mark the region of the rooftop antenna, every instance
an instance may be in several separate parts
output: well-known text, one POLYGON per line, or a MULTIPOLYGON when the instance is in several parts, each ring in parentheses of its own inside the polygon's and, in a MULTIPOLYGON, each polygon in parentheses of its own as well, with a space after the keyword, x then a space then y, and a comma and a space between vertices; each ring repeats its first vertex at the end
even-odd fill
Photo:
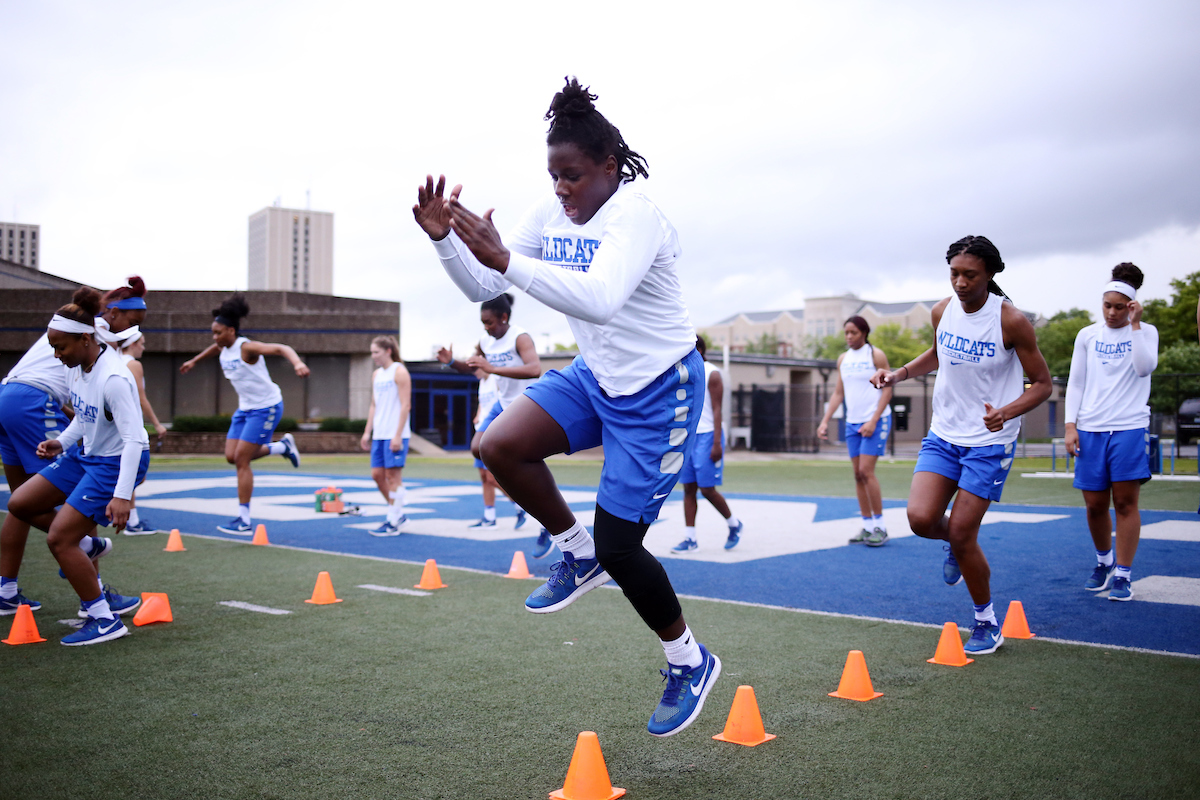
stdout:
POLYGON ((306 211, 311 209, 311 190, 306 189, 306 211))
POLYGON ((276 207, 281 207, 281 203, 282 199, 280 195, 275 198, 274 205, 276 207))

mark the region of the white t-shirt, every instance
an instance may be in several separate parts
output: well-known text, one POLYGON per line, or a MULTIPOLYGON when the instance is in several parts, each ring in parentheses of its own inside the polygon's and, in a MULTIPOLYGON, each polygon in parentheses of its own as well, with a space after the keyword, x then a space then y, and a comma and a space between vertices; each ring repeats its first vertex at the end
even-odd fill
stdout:
POLYGON ((280 388, 271 380, 266 364, 266 357, 260 355, 254 364, 250 364, 241 359, 241 347, 250 340, 246 337, 238 337, 230 347, 220 349, 219 363, 226 378, 230 381, 238 395, 239 401, 239 409, 245 411, 271 407, 283 401, 280 388))
POLYGON ((1114 330, 1101 321, 1081 329, 1076 337, 1066 395, 1065 423, 1075 423, 1078 430, 1094 432, 1133 430, 1148 427, 1150 419, 1148 400, 1151 388, 1151 375, 1157 365, 1159 336, 1155 326, 1141 322, 1141 330, 1135 332, 1129 324, 1114 330))
MULTIPOLYGON (((392 440, 399 424, 402 406, 395 378, 400 362, 394 362, 385 368, 377 368, 373 374, 373 384, 374 414, 372 426, 372 438, 376 440, 392 440)), ((410 415, 405 415, 405 420, 401 435, 402 439, 411 438, 410 415)))
MULTIPOLYGON (((517 349, 517 338, 527 331, 511 324, 504 335, 498 339, 486 334, 479 340, 479 347, 492 367, 506 368, 525 364, 517 349)), ((494 378, 495 391, 502 409, 505 409, 530 386, 539 379, 519 379, 498 375, 493 373, 488 376, 494 378)))
POLYGON ((68 384, 68 370, 54 354, 53 347, 49 344, 47 334, 43 334, 26 352, 8 374, 3 383, 17 381, 31 384, 48 392, 62 405, 69 400, 70 392, 68 384))
POLYGON ((608 396, 627 396, 638 392, 695 348, 695 332, 683 300, 676 263, 681 253, 675 228, 646 196, 624 183, 585 225, 576 225, 564 215, 560 201, 553 194, 534 206, 504 240, 512 255, 505 275, 480 265, 454 232, 434 243, 448 274, 471 301, 479 302, 492 298, 516 286, 550 307, 565 313, 584 362, 608 396))
POLYGON ((939 361, 932 403, 931 432, 951 444, 970 447, 1011 443, 1019 434, 1021 417, 1008 420, 999 432, 989 431, 984 422, 985 402, 996 408, 1008 405, 1024 392, 1023 369, 1015 351, 1004 348, 1001 315, 1003 297, 990 293, 982 308, 971 314, 966 313, 957 297, 951 297, 938 325, 936 346, 939 361))
MULTIPOLYGON (((875 414, 882 391, 871 384, 870 379, 876 371, 873 355, 873 348, 868 342, 856 350, 850 349, 842 356, 839 371, 843 387, 846 409, 846 423, 851 424, 862 424, 868 422, 875 414)), ((880 418, 889 416, 891 412, 890 405, 885 405, 880 418)))

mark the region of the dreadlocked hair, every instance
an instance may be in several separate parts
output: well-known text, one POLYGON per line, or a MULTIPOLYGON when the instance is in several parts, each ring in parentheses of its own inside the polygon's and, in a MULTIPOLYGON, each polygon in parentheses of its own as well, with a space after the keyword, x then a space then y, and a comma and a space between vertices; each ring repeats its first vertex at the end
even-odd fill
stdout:
POLYGON ((104 295, 102 299, 102 304, 106 306, 111 303, 114 303, 132 297, 144 297, 146 294, 146 287, 142 278, 136 275, 128 277, 126 285, 111 290, 104 295))
POLYGON ((223 301, 220 306, 212 311, 214 318, 239 331, 241 320, 250 313, 250 309, 243 295, 236 293, 223 301))
MULTIPOLYGON (((946 258, 948 265, 954 257, 963 254, 975 256, 983 262, 985 270, 992 276, 1004 271, 1005 265, 996 246, 984 236, 967 236, 951 244, 946 254, 946 258)), ((1008 297, 993 279, 988 280, 988 289, 990 293, 999 295, 1011 301, 1008 297)))
POLYGON ((646 160, 626 144, 618 128, 611 124, 592 104, 599 97, 589 92, 590 88, 581 86, 575 77, 567 77, 565 87, 555 95, 544 118, 551 121, 547 136, 547 145, 566 143, 574 144, 597 164, 602 164, 611 154, 617 161, 622 183, 628 183, 640 176, 648 178, 648 168, 646 160))
POLYGON ((1142 271, 1135 264, 1128 262, 1124 262, 1115 266, 1112 270, 1111 279, 1115 281, 1120 281, 1128 284, 1136 290, 1141 288, 1144 278, 1142 271))
POLYGON ((55 313, 60 316, 87 325, 93 325, 95 317, 101 312, 101 294, 95 289, 84 285, 75 290, 71 302, 59 308, 55 313))

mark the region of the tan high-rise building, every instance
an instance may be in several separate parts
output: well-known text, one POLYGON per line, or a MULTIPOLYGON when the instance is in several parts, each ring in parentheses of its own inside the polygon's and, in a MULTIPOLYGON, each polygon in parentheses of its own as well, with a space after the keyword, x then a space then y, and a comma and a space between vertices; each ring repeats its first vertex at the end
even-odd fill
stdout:
POLYGON ((248 290, 293 291, 331 295, 333 290, 333 213, 292 209, 273 206, 263 209, 249 216, 248 254, 248 290))
POLYGON ((39 225, 0 222, 0 259, 12 262, 35 269, 40 269, 39 249, 39 225))

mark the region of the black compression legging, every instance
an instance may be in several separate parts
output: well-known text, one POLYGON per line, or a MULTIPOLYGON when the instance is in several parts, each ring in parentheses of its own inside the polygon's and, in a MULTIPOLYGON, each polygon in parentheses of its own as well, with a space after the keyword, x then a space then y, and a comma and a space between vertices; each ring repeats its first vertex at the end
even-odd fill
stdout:
POLYGON ((637 612, 652 630, 658 631, 668 627, 682 615, 681 607, 665 570, 659 561, 643 547, 643 539, 650 525, 617 518, 597 504, 595 516, 594 535, 597 557, 602 567, 620 587, 637 612))

